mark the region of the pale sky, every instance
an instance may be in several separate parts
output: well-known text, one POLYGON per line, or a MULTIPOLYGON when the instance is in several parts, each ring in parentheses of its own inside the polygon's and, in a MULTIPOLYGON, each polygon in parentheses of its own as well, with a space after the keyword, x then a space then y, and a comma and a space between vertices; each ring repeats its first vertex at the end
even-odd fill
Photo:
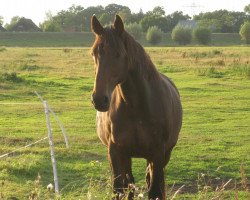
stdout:
POLYGON ((201 12, 211 11, 221 9, 226 9, 230 11, 244 11, 244 7, 249 4, 250 4, 250 0, 131 0, 117 0, 115 1, 109 0, 48 0, 0 0, 0 14, 4 19, 4 24, 9 23, 11 18, 14 16, 18 16, 32 19, 37 25, 45 19, 45 13, 50 10, 54 16, 58 11, 63 9, 65 10, 73 4, 82 6, 86 8, 90 6, 95 6, 100 5, 105 6, 109 4, 114 3, 126 6, 130 8, 132 12, 137 12, 141 9, 145 12, 151 10, 156 6, 163 6, 167 15, 171 13, 178 10, 190 15, 197 14, 201 12), (191 8, 194 4, 196 8, 191 8))

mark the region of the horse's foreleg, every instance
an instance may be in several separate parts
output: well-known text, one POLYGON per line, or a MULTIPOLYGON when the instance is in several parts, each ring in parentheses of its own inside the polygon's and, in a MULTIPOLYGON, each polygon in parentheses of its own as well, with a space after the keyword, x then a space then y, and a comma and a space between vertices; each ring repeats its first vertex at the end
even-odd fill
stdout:
POLYGON ((152 172, 150 182, 149 192, 148 195, 149 199, 157 199, 157 198, 161 200, 165 200, 165 192, 164 175, 164 167, 161 161, 157 160, 158 161, 155 161, 150 164, 152 169, 151 168, 152 172))
POLYGON ((112 176, 113 188, 113 192, 115 196, 113 199, 117 200, 121 199, 124 195, 124 177, 125 179, 124 172, 124 167, 122 157, 120 151, 116 147, 114 144, 110 144, 109 147, 109 151, 108 155, 110 164, 111 166, 112 172, 113 178, 112 176))
POLYGON ((134 192, 135 188, 134 183, 134 178, 132 172, 132 162, 130 157, 124 157, 122 161, 122 163, 124 167, 125 178, 124 181, 124 187, 127 188, 128 188, 128 200, 132 200, 134 196, 134 192))

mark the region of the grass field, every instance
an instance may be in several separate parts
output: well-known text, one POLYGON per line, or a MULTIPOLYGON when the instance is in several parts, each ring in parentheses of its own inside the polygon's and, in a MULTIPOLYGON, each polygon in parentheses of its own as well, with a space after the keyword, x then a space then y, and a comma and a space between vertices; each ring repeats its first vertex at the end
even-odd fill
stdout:
MULTIPOLYGON (((0 32, 0 46, 15 47, 64 47, 68 46, 75 47, 89 47, 92 43, 94 39, 94 33, 69 33, 65 32, 53 33, 27 33, 23 32, 19 33, 11 32, 0 32)), ((222 46, 241 45, 245 43, 240 40, 239 34, 235 33, 213 33, 212 36, 211 46, 222 46)), ((172 34, 168 33, 163 35, 162 42, 156 46, 179 46, 171 39, 171 35, 172 34)), ((139 42, 146 46, 152 46, 152 44, 149 44, 146 40, 144 35, 139 42)), ((194 41, 191 45, 197 45, 194 41)))
MULTIPOLYGON (((250 47, 167 47, 165 48, 146 48, 159 70, 170 77, 176 84, 180 91, 184 112, 183 126, 178 144, 174 150, 169 164, 166 169, 166 177, 170 200, 178 188, 183 185, 182 194, 178 194, 175 199, 211 199, 217 195, 222 199, 249 199, 247 180, 250 176, 250 47), (220 186, 232 179, 227 186, 216 191, 216 186, 220 186)), ((0 51, 0 155, 11 151, 47 136, 46 123, 43 106, 34 93, 39 92, 48 102, 63 124, 69 138, 70 148, 66 150, 60 129, 52 117, 52 124, 58 170, 61 199, 110 199, 110 175, 105 148, 99 141, 95 131, 95 111, 89 102, 94 79, 93 64, 88 48, 3 48, 0 51)), ((52 169, 48 142, 46 140, 34 146, 22 150, 9 157, 0 159, 0 199, 49 199, 54 197, 53 193, 48 192, 46 187, 49 183, 53 183, 52 169)), ((145 193, 143 189, 146 163, 141 159, 133 159, 133 169, 139 192, 145 193)))

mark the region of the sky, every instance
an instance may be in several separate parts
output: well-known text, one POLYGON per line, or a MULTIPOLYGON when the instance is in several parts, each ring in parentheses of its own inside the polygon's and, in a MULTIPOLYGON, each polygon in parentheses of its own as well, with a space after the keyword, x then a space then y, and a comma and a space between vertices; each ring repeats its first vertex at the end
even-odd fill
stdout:
POLYGON ((18 16, 28 18, 33 20, 37 25, 45 20, 45 13, 49 11, 54 15, 61 10, 65 10, 74 4, 76 5, 80 5, 86 8, 90 6, 95 6, 99 5, 106 6, 109 4, 114 3, 126 6, 130 8, 132 12, 138 12, 141 8, 145 12, 151 10, 156 6, 160 6, 164 7, 166 14, 170 14, 176 11, 183 11, 184 14, 188 14, 191 16, 198 13, 222 9, 226 9, 230 11, 244 11, 244 7, 249 4, 250 4, 249 0, 189 0, 124 0, 118 0, 114 1, 110 0, 49 0, 0 0, 0 14, 4 19, 4 24, 9 22, 13 16, 18 16))

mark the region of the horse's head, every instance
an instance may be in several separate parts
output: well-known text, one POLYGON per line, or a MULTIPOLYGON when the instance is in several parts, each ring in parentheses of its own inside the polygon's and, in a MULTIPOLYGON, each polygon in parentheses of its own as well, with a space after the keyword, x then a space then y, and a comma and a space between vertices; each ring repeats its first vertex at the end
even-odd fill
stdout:
POLYGON ((115 19, 114 23, 110 28, 108 27, 104 28, 94 15, 91 22, 92 30, 96 35, 96 39, 92 48, 92 54, 95 64, 95 82, 93 91, 92 96, 92 102, 96 109, 103 112, 108 111, 110 104, 112 94, 114 90, 117 85, 125 80, 127 76, 128 70, 128 64, 127 55, 124 44, 123 40, 124 32, 124 25, 120 17, 117 15, 115 19))

